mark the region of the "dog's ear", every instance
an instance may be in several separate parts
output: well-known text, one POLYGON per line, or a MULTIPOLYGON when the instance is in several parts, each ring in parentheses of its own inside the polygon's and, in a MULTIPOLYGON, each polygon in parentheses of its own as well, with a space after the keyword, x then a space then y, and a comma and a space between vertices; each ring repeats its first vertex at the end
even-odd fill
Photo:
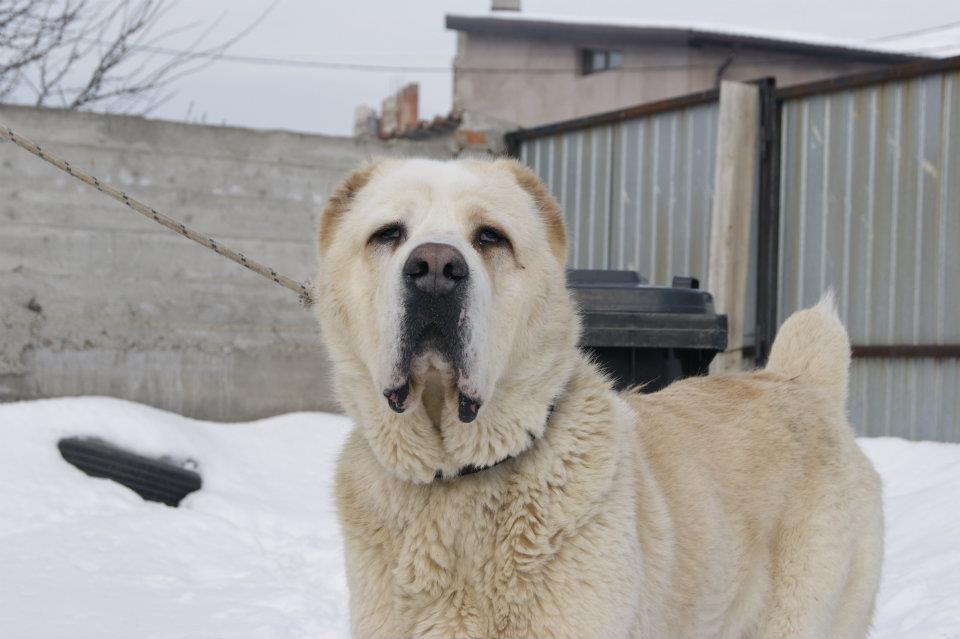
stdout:
POLYGON ((562 212, 558 203, 534 172, 514 159, 500 158, 495 164, 511 172, 517 182, 533 199, 546 225, 551 249, 561 264, 565 264, 566 254, 566 231, 562 212))
POLYGON ((331 242, 334 231, 342 218, 348 210, 356 194, 367 185, 381 162, 378 160, 373 160, 356 169, 349 174, 328 200, 320 218, 318 232, 318 244, 321 254, 325 251, 331 242))

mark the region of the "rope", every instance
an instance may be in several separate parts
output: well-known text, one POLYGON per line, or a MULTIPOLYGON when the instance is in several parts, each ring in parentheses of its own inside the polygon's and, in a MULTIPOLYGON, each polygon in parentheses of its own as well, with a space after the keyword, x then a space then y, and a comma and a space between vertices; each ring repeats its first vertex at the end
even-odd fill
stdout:
POLYGON ((0 124, 0 137, 5 137, 20 147, 77 179, 93 187, 115 200, 124 204, 131 209, 169 229, 197 243, 298 294, 303 305, 308 306, 313 302, 308 282, 300 282, 279 273, 273 269, 247 257, 241 253, 219 243, 212 238, 188 227, 175 219, 165 215, 120 191, 102 182, 97 178, 71 166, 70 163, 43 149, 32 141, 17 134, 6 126, 0 124))

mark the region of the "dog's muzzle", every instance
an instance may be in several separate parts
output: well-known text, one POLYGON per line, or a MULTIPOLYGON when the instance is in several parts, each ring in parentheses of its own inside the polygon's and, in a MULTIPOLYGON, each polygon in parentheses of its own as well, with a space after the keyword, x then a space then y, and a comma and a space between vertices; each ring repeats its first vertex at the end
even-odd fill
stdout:
POLYGON ((465 391, 459 380, 468 378, 464 372, 464 349, 467 329, 465 305, 470 274, 466 259, 456 247, 448 244, 430 242, 419 245, 411 252, 402 268, 404 291, 404 318, 402 330, 399 368, 405 373, 405 380, 397 386, 384 390, 384 394, 391 409, 399 413, 409 408, 410 374, 414 359, 422 355, 432 354, 449 364, 457 381, 458 391, 458 415, 461 422, 473 422, 480 408, 481 400, 465 391))

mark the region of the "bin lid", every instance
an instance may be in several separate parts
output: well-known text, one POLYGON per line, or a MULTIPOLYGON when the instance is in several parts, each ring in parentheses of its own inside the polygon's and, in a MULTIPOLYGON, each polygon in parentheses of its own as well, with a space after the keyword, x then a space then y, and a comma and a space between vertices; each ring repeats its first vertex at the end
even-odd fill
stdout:
POLYGON ((667 287, 647 284, 643 277, 632 271, 567 270, 567 283, 580 307, 584 330, 581 343, 586 346, 614 346, 652 348, 685 348, 721 351, 727 346, 727 317, 715 313, 712 296, 708 292, 693 288, 667 287))

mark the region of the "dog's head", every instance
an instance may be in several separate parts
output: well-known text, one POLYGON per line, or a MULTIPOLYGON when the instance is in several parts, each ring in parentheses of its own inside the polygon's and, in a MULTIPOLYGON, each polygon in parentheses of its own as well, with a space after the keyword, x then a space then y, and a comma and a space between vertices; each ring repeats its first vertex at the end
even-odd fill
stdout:
MULTIPOLYGON (((576 316, 564 286, 565 234, 560 208, 534 175, 513 160, 479 161, 382 160, 355 171, 332 197, 321 218, 319 233, 320 270, 316 286, 317 307, 327 345, 334 361, 339 397, 376 446, 386 438, 395 449, 398 437, 414 448, 413 439, 433 436, 436 441, 418 443, 427 448, 440 446, 425 466, 444 471, 461 464, 487 464, 517 452, 539 433, 537 424, 567 378, 578 331, 576 316)), ((401 476, 409 474, 381 456, 401 476)))

